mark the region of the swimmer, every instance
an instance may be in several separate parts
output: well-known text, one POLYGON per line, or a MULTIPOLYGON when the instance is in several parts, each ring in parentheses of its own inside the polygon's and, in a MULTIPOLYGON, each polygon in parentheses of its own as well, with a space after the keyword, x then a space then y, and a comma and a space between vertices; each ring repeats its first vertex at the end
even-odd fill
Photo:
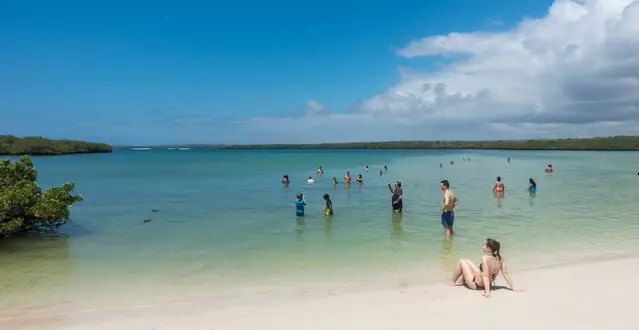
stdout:
POLYGON ((386 165, 384 167, 384 171, 385 173, 388 169, 386 165))
POLYGON ((289 184, 289 177, 288 175, 284 175, 282 181, 281 180, 282 184, 287 185, 289 184))
POLYGON ((454 233, 453 229, 454 219, 454 208, 458 205, 458 200, 455 195, 450 189, 448 180, 442 180, 440 183, 440 188, 444 193, 443 203, 442 206, 441 223, 445 231, 447 237, 450 238, 454 233))
POLYGON ((487 298, 491 296, 491 291, 495 280, 500 271, 512 291, 522 291, 515 288, 509 275, 506 263, 504 259, 500 254, 500 243, 492 238, 488 238, 481 247, 484 253, 479 268, 471 261, 467 259, 460 259, 452 275, 452 281, 451 286, 464 285, 473 290, 484 290, 483 296, 487 298))
POLYGON ((529 180, 528 191, 532 193, 536 192, 536 183, 531 177, 529 180))
MULTIPOLYGON (((380 169, 380 176, 383 176, 383 170, 380 169)), ((639 173, 638 174, 639 176, 639 173)))
POLYGON ((454 161, 450 161, 450 165, 454 165, 454 161))
POLYGON ((324 172, 322 166, 319 166, 318 171, 317 169, 317 173, 319 176, 323 175, 324 172))
POLYGON ((309 176, 309 178, 307 180, 307 184, 313 184, 315 180, 311 177, 313 176, 309 176))
POLYGON ((336 185, 338 183, 336 177, 333 177, 332 181, 333 185, 336 185))
POLYGON ((369 167, 367 166, 365 166, 365 172, 368 172, 369 171, 369 167))
POLYGON ((325 206, 323 210, 324 215, 328 216, 333 215, 333 211, 332 200, 331 202, 330 197, 328 194, 324 194, 323 198, 325 202, 325 206))
POLYGON ((347 171, 344 177, 344 183, 346 184, 350 184, 352 179, 349 171, 347 171))
POLYGON ((507 162, 510 162, 511 160, 510 156, 507 160, 507 162))
POLYGON ((440 165, 440 168, 443 168, 443 164, 440 163, 439 167, 440 165))
POLYGON ((503 194, 505 190, 505 186, 501 180, 501 178, 499 175, 497 178, 497 182, 494 184, 493 191, 496 194, 503 194))
POLYGON ((304 207, 306 204, 306 202, 304 196, 301 192, 298 192, 296 197, 297 197, 295 204, 296 204, 296 216, 304 216, 304 207))
POLYGON ((357 178, 356 179, 356 183, 361 184, 363 183, 363 178, 362 174, 358 174, 357 178))
POLYGON ((403 191, 401 187, 401 182, 397 181, 395 184, 395 188, 394 191, 389 183, 388 187, 390 191, 393 195, 392 196, 392 207, 393 211, 395 214, 399 214, 402 212, 403 206, 403 191))
POLYGON ((548 164, 547 168, 545 170, 546 173, 553 173, 553 171, 552 164, 548 164))

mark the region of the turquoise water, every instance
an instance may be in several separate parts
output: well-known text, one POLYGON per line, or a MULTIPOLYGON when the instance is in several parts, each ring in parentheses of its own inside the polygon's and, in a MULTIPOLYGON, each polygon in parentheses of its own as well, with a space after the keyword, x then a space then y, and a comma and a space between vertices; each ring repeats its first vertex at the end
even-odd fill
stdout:
POLYGON ((501 240, 503 252, 515 269, 549 261, 554 257, 574 258, 588 254, 635 251, 639 244, 639 175, 639 152, 561 152, 390 150, 224 151, 202 150, 154 150, 148 151, 116 150, 113 154, 79 155, 34 158, 41 186, 50 187, 71 180, 86 200, 72 208, 72 221, 57 234, 33 235, 0 241, 0 291, 2 311, 47 308, 121 296, 131 301, 154 294, 206 295, 222 290, 230 291, 255 287, 277 288, 292 283, 362 283, 382 278, 393 282, 442 281, 458 257, 480 259, 479 247, 487 236, 501 240), (445 240, 439 217, 442 194, 438 182, 446 178, 461 202, 456 210, 455 236, 451 242, 445 240), (387 183, 402 180, 404 192, 404 216, 392 216, 387 183), (364 185, 331 185, 333 175, 340 181, 346 171, 364 175, 364 185), (297 190, 303 189, 308 203, 304 219, 295 218, 294 201, 297 190), (332 219, 321 215, 323 193, 330 194, 336 211, 332 219), (495 198, 491 190, 497 175, 502 177, 507 189, 504 199, 495 198), (314 174, 320 164, 326 173, 312 185, 305 185, 305 179, 314 174), (529 177, 537 180, 538 190, 534 196, 526 191, 529 177), (288 174, 292 182, 288 189, 279 183, 283 174, 288 174), (548 177, 543 170, 551 162, 556 172, 548 177), (378 171, 386 164, 389 169, 382 177, 378 171))

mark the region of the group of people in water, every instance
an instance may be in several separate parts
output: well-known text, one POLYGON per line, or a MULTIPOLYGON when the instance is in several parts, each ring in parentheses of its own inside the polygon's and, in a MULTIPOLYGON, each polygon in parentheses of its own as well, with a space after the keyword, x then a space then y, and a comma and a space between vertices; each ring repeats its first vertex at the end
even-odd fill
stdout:
MULTIPOLYGON (((484 297, 490 297, 496 276, 501 273, 512 291, 516 291, 508 272, 506 262, 500 254, 500 243, 495 239, 487 238, 482 247, 484 254, 478 268, 472 261, 465 259, 459 260, 453 273, 451 286, 463 285, 472 290, 483 290, 484 297)), ((448 239, 454 235, 453 227, 455 218, 454 208, 458 205, 459 200, 450 188, 449 180, 440 180, 440 188, 443 193, 441 212, 441 224, 448 239)), ((388 188, 392 196, 391 205, 394 214, 401 214, 403 209, 403 193, 401 181, 396 181, 394 185, 388 184, 388 188)), ((306 201, 302 191, 298 191, 296 197, 296 216, 304 216, 304 208, 306 201)), ((503 197, 506 186, 499 175, 493 187, 494 194, 498 197, 503 197)), ((325 216, 333 215, 333 205, 329 195, 324 193, 323 198, 325 205, 322 211, 325 216)), ((530 177, 527 190, 531 193, 536 193, 537 185, 534 179, 530 177)), ((350 185, 352 180, 351 174, 348 170, 343 179, 344 184, 350 185)), ((282 182, 286 187, 290 183, 288 175, 284 175, 282 182)), ((356 184, 363 184, 363 177, 360 173, 356 178, 356 184)), ((552 163, 544 170, 548 174, 553 173, 552 163)), ((320 176, 325 173, 321 165, 316 172, 320 176)), ((380 177, 389 169, 385 166, 380 171, 380 177)), ((307 183, 312 185, 315 181, 313 177, 309 177, 307 183)), ((335 186, 338 182, 337 178, 333 177, 332 181, 335 186)), ((369 172, 369 167, 365 165, 365 171, 369 172)), ((449 164, 454 165, 453 160, 449 164)))

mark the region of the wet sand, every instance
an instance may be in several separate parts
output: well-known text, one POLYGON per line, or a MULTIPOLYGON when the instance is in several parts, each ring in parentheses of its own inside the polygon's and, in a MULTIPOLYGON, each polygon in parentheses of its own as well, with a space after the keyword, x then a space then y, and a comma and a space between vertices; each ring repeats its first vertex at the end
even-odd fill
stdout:
MULTIPOLYGON (((548 327, 567 329, 603 329, 626 328, 634 323, 634 301, 639 294, 639 286, 635 276, 639 271, 639 257, 611 259, 518 272, 510 271, 516 286, 525 290, 519 293, 498 287, 491 298, 484 298, 480 291, 472 291, 462 287, 450 287, 446 278, 441 283, 381 289, 338 294, 325 297, 307 297, 299 295, 284 301, 270 301, 263 296, 261 300, 241 302, 231 301, 227 304, 202 301, 140 306, 123 306, 111 309, 80 310, 48 315, 42 312, 9 316, 0 314, 0 328, 16 330, 39 329, 96 329, 216 329, 258 329, 263 328, 283 330, 292 329, 424 329, 430 327, 439 327, 449 329, 491 329, 500 328, 526 330, 548 327)), ((500 275, 497 286, 506 285, 500 275)))

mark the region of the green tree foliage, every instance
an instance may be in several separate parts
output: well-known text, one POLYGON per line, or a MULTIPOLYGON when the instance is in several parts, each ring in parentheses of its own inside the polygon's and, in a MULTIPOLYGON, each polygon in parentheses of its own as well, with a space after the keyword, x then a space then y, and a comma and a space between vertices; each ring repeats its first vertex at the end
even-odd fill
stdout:
POLYGON ((236 145, 214 146, 218 149, 493 149, 516 150, 627 150, 639 150, 639 136, 615 136, 613 137, 579 138, 557 139, 515 140, 469 141, 404 141, 370 142, 333 143, 315 144, 282 144, 260 145, 236 145))
POLYGON ((10 135, 0 135, 0 155, 56 155, 86 153, 107 153, 112 152, 112 147, 106 144, 69 140, 53 140, 41 137, 28 137, 20 138, 10 135))
POLYGON ((83 201, 82 195, 73 195, 74 183, 65 183, 60 187, 50 188, 43 192, 37 184, 37 173, 30 156, 21 156, 20 161, 0 160, 0 236, 7 236, 14 233, 32 230, 40 228, 56 228, 68 222, 70 214, 69 207, 76 202, 83 201))

